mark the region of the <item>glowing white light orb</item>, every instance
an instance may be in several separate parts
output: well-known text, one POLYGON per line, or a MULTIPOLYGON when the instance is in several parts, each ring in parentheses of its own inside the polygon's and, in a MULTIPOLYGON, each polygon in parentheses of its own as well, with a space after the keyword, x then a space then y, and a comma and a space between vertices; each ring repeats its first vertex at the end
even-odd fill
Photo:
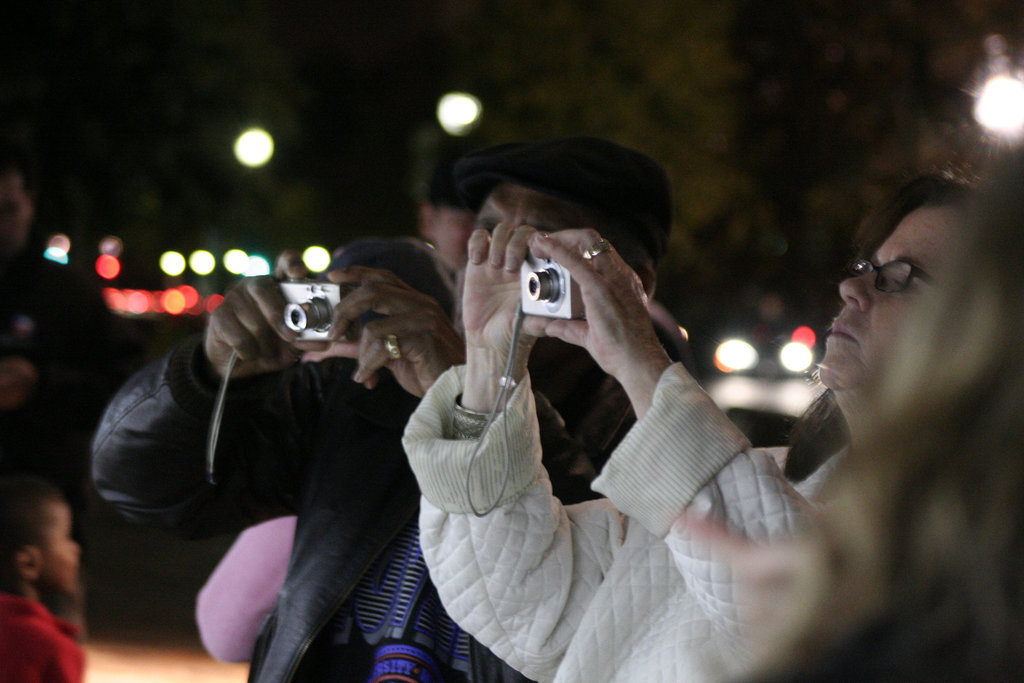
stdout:
POLYGON ((807 370, 813 363, 813 354, 810 348, 803 344, 798 342, 790 342, 783 346, 779 355, 779 359, 784 368, 792 372, 802 372, 807 370))
POLYGON ((174 277, 182 274, 186 267, 186 262, 185 258, 180 252, 174 251, 167 251, 162 254, 159 259, 159 266, 162 272, 170 276, 174 277))
POLYGON ((455 136, 467 135, 478 123, 482 112, 482 106, 478 98, 468 93, 454 92, 443 95, 438 102, 436 114, 441 127, 449 134, 455 136))
POLYGON ((207 275, 211 273, 216 266, 216 260, 213 254, 206 250, 197 250, 191 253, 188 260, 189 267, 198 275, 207 275))
POLYGON ((237 275, 241 275, 245 273, 248 268, 249 262, 249 257, 247 253, 239 249, 230 249, 223 255, 223 264, 226 270, 231 273, 237 275))
POLYGON ((718 346, 714 357, 716 367, 725 372, 748 370, 756 366, 759 359, 756 349, 746 341, 735 339, 724 341, 718 346))
POLYGON ((331 259, 331 255, 326 248, 319 246, 310 246, 303 252, 302 257, 303 262, 311 272, 322 272, 330 265, 331 259))
POLYGON ((267 163, 274 153, 274 141, 267 131, 260 128, 250 128, 241 134, 236 140, 234 146, 234 152, 237 160, 245 166, 258 167, 267 163))
POLYGON ((1024 131, 1024 82, 1016 78, 1003 74, 987 79, 977 97, 974 110, 975 119, 984 127, 995 134, 1012 137, 1019 135, 1024 131))
POLYGON ((264 257, 256 255, 252 255, 248 257, 248 263, 244 273, 246 277, 255 276, 269 275, 271 270, 269 261, 264 257))

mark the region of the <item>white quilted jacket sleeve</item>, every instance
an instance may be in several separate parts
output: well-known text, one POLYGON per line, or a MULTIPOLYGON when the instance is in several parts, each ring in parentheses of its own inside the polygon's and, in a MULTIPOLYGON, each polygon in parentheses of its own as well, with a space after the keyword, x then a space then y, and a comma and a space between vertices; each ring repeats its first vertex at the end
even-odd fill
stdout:
POLYGON ((638 421, 618 446, 593 484, 594 489, 610 498, 621 512, 638 521, 655 536, 663 538, 685 507, 736 455, 750 450, 750 442, 679 363, 668 368, 659 380, 651 407, 642 420, 638 421))
POLYGON ((623 536, 624 519, 607 500, 564 508, 553 495, 541 464, 535 412, 529 381, 522 382, 512 395, 507 410, 494 424, 484 439, 467 486, 467 472, 476 441, 452 441, 440 439, 461 386, 462 368, 452 368, 432 386, 405 430, 404 444, 423 493, 420 521, 421 545, 434 582, 449 614, 466 630, 518 670, 537 680, 551 680, 623 536), (509 420, 509 480, 502 486, 505 454, 503 420, 509 420), (476 517, 470 505, 469 495, 476 509, 485 509, 501 494, 501 507, 484 517, 476 517))
MULTIPOLYGON (((540 460, 535 413, 528 381, 515 390, 507 409, 484 438, 474 462, 475 441, 450 441, 442 438, 461 387, 462 368, 451 369, 429 391, 407 427, 404 442, 424 497, 420 521, 422 546, 433 580, 449 613, 460 625, 517 669, 540 681, 553 678, 586 610, 636 521, 653 534, 651 542, 658 543, 696 493, 721 500, 720 512, 733 500, 723 493, 715 473, 749 449, 749 444, 681 368, 670 368, 660 382, 652 409, 618 448, 599 480, 610 499, 565 508, 553 496, 540 460), (473 515, 473 509, 487 509, 496 499, 501 507, 483 518, 473 515), (505 480, 506 444, 509 461, 505 480)), ((700 553, 684 546, 675 559, 680 572, 697 572, 693 588, 704 593, 699 598, 712 622, 730 618, 732 599, 716 582, 700 553)))
MULTIPOLYGON (((724 525, 731 533, 758 543, 787 539, 796 534, 812 510, 811 504, 787 482, 772 454, 764 451, 754 450, 738 455, 706 486, 697 494, 685 513, 687 518, 706 517, 724 525)), ((742 658, 745 623, 743 586, 736 583, 730 562, 716 555, 706 539, 693 537, 684 520, 679 520, 671 529, 665 539, 677 567, 687 586, 687 590, 720 633, 722 642, 735 646, 731 654, 742 658)))

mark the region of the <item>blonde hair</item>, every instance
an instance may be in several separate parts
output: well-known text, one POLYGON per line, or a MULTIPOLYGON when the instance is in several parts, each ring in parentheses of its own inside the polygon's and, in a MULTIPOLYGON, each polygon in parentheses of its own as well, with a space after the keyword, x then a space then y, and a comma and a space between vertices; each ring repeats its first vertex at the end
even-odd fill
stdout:
MULTIPOLYGON (((870 432, 861 436, 837 475, 833 495, 818 542, 804 568, 804 591, 766 669, 794 671, 822 663, 822 655, 883 623, 882 642, 906 649, 905 672, 941 674, 943 678, 997 679, 1024 666, 1024 310, 1024 152, 1005 158, 962 219, 953 274, 937 296, 916 310, 892 357, 868 398, 870 432), (951 661, 957 662, 958 672, 943 669, 951 661)), ((860 654, 870 657, 879 650, 869 647, 860 654)))

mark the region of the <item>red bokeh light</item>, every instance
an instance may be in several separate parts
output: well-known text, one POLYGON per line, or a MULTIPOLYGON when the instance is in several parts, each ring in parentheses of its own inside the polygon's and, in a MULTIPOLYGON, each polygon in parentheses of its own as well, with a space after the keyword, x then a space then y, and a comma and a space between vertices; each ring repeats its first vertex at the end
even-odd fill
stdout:
POLYGON ((184 309, 193 309, 200 301, 200 296, 198 291, 193 287, 189 285, 181 285, 175 289, 181 293, 184 298, 184 309))
POLYGON ((150 297, 146 292, 138 290, 134 290, 130 292, 126 292, 127 304, 127 310, 133 313, 140 314, 147 312, 152 308, 150 297))
POLYGON ((126 309, 126 302, 124 294, 119 289, 108 287, 101 290, 105 301, 108 308, 115 310, 122 311, 126 309))
POLYGON ((181 314, 187 307, 186 303, 187 301, 186 297, 179 289, 171 289, 164 291, 161 297, 161 303, 165 311, 170 314, 175 315, 181 314))
POLYGON ((224 300, 224 296, 219 294, 212 294, 207 297, 206 302, 206 311, 211 314, 220 304, 224 300))
POLYGON ((793 331, 791 338, 792 341, 802 344, 807 347, 813 349, 816 342, 816 335, 812 328, 805 326, 800 326, 793 331))
POLYGON ((120 261, 114 256, 107 254, 102 254, 97 259, 95 263, 95 269, 98 275, 103 278, 109 280, 116 278, 119 274, 121 269, 120 261))

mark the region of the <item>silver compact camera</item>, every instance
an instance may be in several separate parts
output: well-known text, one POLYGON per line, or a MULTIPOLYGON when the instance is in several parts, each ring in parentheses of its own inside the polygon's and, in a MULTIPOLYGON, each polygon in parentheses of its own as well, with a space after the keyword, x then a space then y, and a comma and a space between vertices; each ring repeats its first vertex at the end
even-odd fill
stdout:
POLYGON ((287 303, 284 309, 284 323, 290 329, 298 333, 298 341, 326 341, 333 321, 333 309, 340 301, 342 297, 351 291, 356 285, 341 285, 324 281, 304 280, 285 280, 280 283, 280 289, 287 303))
POLYGON ((581 295, 578 283, 573 280, 569 272, 554 260, 534 257, 528 254, 521 267, 521 298, 523 313, 530 315, 568 319, 580 319, 585 317, 581 295))

